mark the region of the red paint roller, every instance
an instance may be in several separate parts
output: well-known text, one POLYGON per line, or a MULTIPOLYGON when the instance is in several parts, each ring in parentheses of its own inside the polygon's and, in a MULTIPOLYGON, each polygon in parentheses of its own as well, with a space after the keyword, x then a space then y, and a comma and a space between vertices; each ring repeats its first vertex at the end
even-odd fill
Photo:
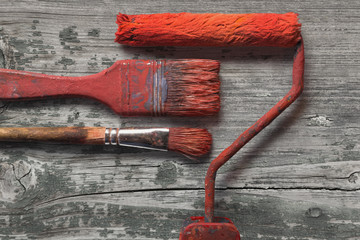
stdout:
POLYGON ((206 14, 180 13, 146 14, 140 15, 128 15, 120 13, 117 18, 118 30, 116 34, 116 41, 122 44, 133 46, 262 46, 293 47, 301 40, 300 31, 301 24, 297 22, 297 14, 293 13, 280 14, 268 13, 236 14, 204 13, 206 14))
POLYGON ((300 31, 300 25, 297 20, 297 13, 277 14, 257 13, 251 14, 227 14, 211 13, 203 14, 181 13, 165 13, 163 14, 135 15, 119 14, 117 19, 118 29, 116 36, 116 42, 133 46, 262 46, 285 47, 296 47, 293 68, 293 82, 291 90, 273 107, 253 125, 244 132, 210 164, 205 180, 205 217, 191 217, 185 223, 180 234, 180 240, 213 240, 217 239, 228 240, 240 240, 240 234, 230 219, 222 217, 214 217, 215 180, 218 169, 224 164, 248 142, 286 109, 290 104, 294 102, 301 93, 303 89, 304 61, 304 48, 300 31))

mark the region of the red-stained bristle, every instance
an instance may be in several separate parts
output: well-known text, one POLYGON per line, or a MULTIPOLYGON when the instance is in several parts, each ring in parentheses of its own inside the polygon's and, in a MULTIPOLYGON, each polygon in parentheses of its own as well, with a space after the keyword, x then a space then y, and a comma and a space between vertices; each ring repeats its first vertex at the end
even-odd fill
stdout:
POLYGON ((220 64, 218 60, 186 59, 184 60, 167 60, 166 65, 167 73, 166 71, 165 76, 167 83, 167 98, 165 104, 165 113, 168 115, 191 116, 212 115, 216 113, 220 110, 220 95, 219 97, 220 87, 219 74, 220 64))
POLYGON ((119 13, 117 20, 118 28, 115 41, 132 46, 260 46, 293 47, 300 41, 300 30, 301 24, 298 23, 297 14, 293 13, 280 14, 268 13, 234 14, 207 13, 203 14, 183 13, 168 13, 154 14, 128 15, 119 13))
POLYGON ((168 148, 169 150, 179 152, 189 156, 193 156, 197 157, 202 156, 206 154, 210 151, 212 143, 212 137, 210 133, 206 129, 188 128, 170 128, 169 133, 168 148))

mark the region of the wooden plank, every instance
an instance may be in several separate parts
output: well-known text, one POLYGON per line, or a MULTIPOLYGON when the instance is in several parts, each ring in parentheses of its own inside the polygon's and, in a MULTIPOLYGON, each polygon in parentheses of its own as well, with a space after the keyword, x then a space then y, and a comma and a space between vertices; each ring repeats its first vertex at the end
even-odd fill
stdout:
MULTIPOLYGON (((29 238, 42 239, 58 239, 65 236, 72 239, 177 239, 179 231, 185 219, 190 215, 203 215, 203 191, 185 190, 122 192, 91 195, 74 196, 39 204, 32 201, 32 206, 11 211, 7 216, 2 215, 0 220, 2 229, 1 237, 10 236, 14 239, 25 239, 29 238)), ((217 215, 231 217, 240 231, 243 239, 292 239, 359 239, 359 218, 360 210, 358 202, 359 192, 302 190, 222 190, 217 192, 217 215)))
POLYGON ((215 12, 234 13, 294 11, 298 13, 305 42, 306 58, 305 90, 300 99, 229 161, 219 172, 217 177, 216 214, 233 219, 244 239, 359 239, 359 204, 360 185, 359 140, 360 99, 359 74, 360 57, 358 13, 360 8, 358 1, 350 0, 343 3, 336 1, 249 1, 240 3, 234 0, 216 1, 131 1, 11 1, 2 0, 0 6, 0 67, 52 74, 80 76, 99 72, 119 59, 154 58, 207 58, 221 60, 222 110, 218 116, 193 118, 121 118, 98 102, 87 99, 50 99, 25 102, 4 102, 0 112, 1 127, 40 126, 106 126, 110 127, 177 126, 206 127, 213 133, 214 141, 212 153, 196 162, 176 154, 100 146, 83 146, 7 143, 0 143, 0 239, 100 239, 176 239, 185 218, 194 215, 203 215, 204 177, 209 163, 243 131, 251 125, 282 97, 291 85, 292 49, 252 48, 180 48, 168 47, 136 48, 121 46, 113 42, 116 29, 115 18, 117 12, 132 14, 164 12, 215 12))

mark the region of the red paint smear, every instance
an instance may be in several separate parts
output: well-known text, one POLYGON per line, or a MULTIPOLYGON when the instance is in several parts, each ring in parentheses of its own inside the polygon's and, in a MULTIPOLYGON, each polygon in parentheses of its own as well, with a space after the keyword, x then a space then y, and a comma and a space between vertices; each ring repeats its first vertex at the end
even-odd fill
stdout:
POLYGON ((293 47, 301 40, 300 31, 301 25, 298 21, 297 14, 293 13, 280 14, 268 13, 234 14, 207 13, 203 14, 183 13, 168 13, 154 14, 128 15, 119 13, 117 20, 118 28, 115 41, 132 46, 260 46, 293 47))

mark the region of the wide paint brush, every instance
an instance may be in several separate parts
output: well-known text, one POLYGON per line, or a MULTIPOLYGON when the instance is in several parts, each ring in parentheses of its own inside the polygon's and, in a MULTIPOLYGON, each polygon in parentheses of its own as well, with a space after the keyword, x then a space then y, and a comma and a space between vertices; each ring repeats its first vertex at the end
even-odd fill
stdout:
POLYGON ((29 128, 0 128, 0 142, 37 142, 56 143, 79 144, 104 145, 116 145, 156 150, 165 151, 172 151, 181 153, 191 157, 199 157, 208 153, 210 150, 212 142, 212 136, 206 129, 192 128, 128 128, 122 129, 116 128, 94 127, 33 127, 29 128))
POLYGON ((183 59, 181 60, 119 60, 112 66, 99 73, 87 76, 76 77, 58 76, 29 72, 5 69, 0 69, 0 100, 21 100, 36 99, 48 97, 86 97, 98 100, 109 106, 117 113, 123 116, 162 116, 166 115, 179 116, 200 116, 216 114, 220 108, 219 90, 220 86, 219 75, 219 62, 215 60, 195 59, 183 59))

